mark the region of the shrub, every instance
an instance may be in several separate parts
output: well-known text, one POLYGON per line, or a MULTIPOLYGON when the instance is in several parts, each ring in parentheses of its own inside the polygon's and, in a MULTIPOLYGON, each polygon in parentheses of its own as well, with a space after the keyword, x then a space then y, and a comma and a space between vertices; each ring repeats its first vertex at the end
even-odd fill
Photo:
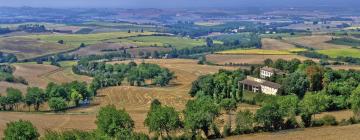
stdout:
POLYGON ((40 136, 36 129, 32 124, 31 122, 27 121, 20 120, 20 121, 13 122, 7 123, 7 127, 4 132, 4 140, 35 140, 40 136))
POLYGON ((226 137, 231 135, 231 128, 229 124, 225 124, 225 126, 223 128, 223 136, 226 137))
POLYGON ((321 119, 314 119, 312 122, 312 126, 315 127, 323 126, 324 124, 323 120, 321 119))
POLYGON ((292 129, 300 127, 295 117, 292 117, 287 120, 286 121, 284 125, 284 128, 287 129, 292 129))
POLYGON ((56 112, 60 110, 65 109, 67 106, 66 102, 63 98, 59 97, 52 97, 49 101, 48 103, 50 108, 51 109, 55 111, 56 112))
POLYGON ((337 122, 335 117, 331 115, 324 115, 326 116, 322 117, 322 119, 321 119, 323 123, 323 124, 328 126, 329 125, 336 125, 339 123, 337 122))

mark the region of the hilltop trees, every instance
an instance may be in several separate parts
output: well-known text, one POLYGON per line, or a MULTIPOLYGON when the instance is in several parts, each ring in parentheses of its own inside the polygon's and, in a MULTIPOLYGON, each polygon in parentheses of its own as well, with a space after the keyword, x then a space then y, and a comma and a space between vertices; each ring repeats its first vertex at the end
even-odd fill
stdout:
POLYGON ((360 84, 352 93, 350 99, 351 104, 351 108, 353 111, 356 118, 360 118, 360 84))
POLYGON ((301 117, 304 123, 306 124, 303 124, 307 127, 311 125, 312 116, 311 118, 311 116, 326 110, 329 106, 329 100, 330 102, 329 96, 325 95, 326 94, 314 93, 307 93, 304 97, 304 99, 300 101, 299 105, 301 113, 301 117))
POLYGON ((10 110, 14 110, 13 109, 15 106, 17 109, 17 105, 22 101, 23 95, 22 97, 22 92, 20 90, 12 88, 9 88, 5 91, 7 92, 6 101, 8 103, 10 110))
POLYGON ((191 89, 189 93, 191 96, 202 95, 207 95, 212 97, 217 101, 221 101, 222 99, 231 98, 236 100, 237 101, 241 100, 242 96, 242 92, 238 87, 238 81, 239 81, 245 78, 246 71, 239 70, 233 71, 220 70, 219 73, 214 74, 212 75, 208 75, 200 76, 197 80, 192 83, 192 85, 191 89))
POLYGON ((145 126, 149 127, 149 132, 155 132, 161 136, 163 136, 163 133, 164 131, 169 138, 169 132, 177 129, 180 128, 181 123, 180 120, 178 112, 172 107, 165 106, 161 106, 161 103, 157 101, 159 100, 154 100, 151 105, 151 108, 147 115, 147 116, 145 120, 145 126))
POLYGON ((89 62, 86 60, 80 60, 77 66, 73 66, 73 71, 78 74, 88 75, 94 77, 94 79, 90 85, 91 93, 95 94, 96 90, 104 87, 121 85, 121 84, 125 79, 132 86, 136 85, 138 86, 142 86, 146 85, 145 80, 151 80, 153 85, 165 86, 169 84, 172 79, 175 78, 174 73, 170 72, 167 68, 161 68, 159 65, 153 64, 142 63, 138 65, 136 63, 120 64, 111 65, 100 62, 89 62))
POLYGON ((236 133, 241 134, 245 133, 249 133, 253 131, 253 127, 255 122, 254 114, 248 110, 244 110, 246 111, 241 111, 237 113, 236 118, 236 130, 235 128, 236 133))
POLYGON ((63 109, 67 107, 67 105, 65 99, 64 99, 60 97, 53 97, 49 99, 48 104, 50 108, 50 109, 54 110, 56 112, 63 109))
POLYGON ((255 118, 258 123, 264 127, 264 129, 269 131, 278 130, 280 129, 282 125, 284 120, 283 119, 284 115, 282 111, 281 112, 280 107, 277 103, 273 102, 275 103, 270 103, 266 104, 256 111, 255 118))
POLYGON ((96 123, 99 130, 109 136, 114 137, 116 136, 122 138, 122 139, 126 138, 131 135, 132 131, 134 127, 134 122, 129 115, 125 110, 118 110, 113 106, 109 105, 101 108, 97 116, 97 120, 96 123))
POLYGON ((39 109, 40 105, 46 101, 46 97, 45 92, 41 89, 37 87, 30 87, 27 89, 27 93, 25 97, 25 103, 30 106, 33 105, 34 105, 34 109, 35 111, 39 111, 39 109))
POLYGON ((40 136, 36 129, 32 124, 31 122, 27 121, 19 120, 19 121, 7 123, 7 126, 5 130, 4 131, 4 140, 36 140, 40 136))
MULTIPOLYGON (((187 102, 185 111, 184 112, 185 120, 184 118, 185 128, 186 128, 191 131, 193 136, 198 135, 199 131, 197 130, 200 130, 204 132, 205 136, 209 136, 209 132, 211 131, 212 126, 214 126, 214 122, 215 117, 219 115, 219 108, 217 104, 215 104, 213 99, 209 97, 205 96, 201 97, 199 97, 194 100, 191 100, 187 102)), ((215 131, 217 130, 212 130, 215 131)))
POLYGON ((291 74, 286 78, 285 79, 283 83, 283 87, 285 94, 294 94, 298 96, 299 98, 303 98, 308 88, 310 83, 306 77, 306 75, 300 72, 296 72, 291 74))

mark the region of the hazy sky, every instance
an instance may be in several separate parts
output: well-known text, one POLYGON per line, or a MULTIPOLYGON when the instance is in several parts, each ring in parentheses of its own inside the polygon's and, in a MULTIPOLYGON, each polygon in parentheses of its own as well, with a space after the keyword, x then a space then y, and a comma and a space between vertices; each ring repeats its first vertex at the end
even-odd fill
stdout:
POLYGON ((274 6, 287 6, 285 7, 294 6, 350 6, 356 6, 360 5, 360 0, 0 0, 0 6, 20 6, 43 7, 107 7, 130 8, 175 8, 198 7, 246 7, 253 6, 251 7, 274 6))

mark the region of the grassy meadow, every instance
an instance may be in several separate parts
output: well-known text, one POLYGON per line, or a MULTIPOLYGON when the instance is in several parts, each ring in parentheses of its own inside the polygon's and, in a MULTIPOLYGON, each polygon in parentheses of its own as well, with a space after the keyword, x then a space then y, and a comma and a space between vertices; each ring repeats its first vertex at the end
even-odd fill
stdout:
POLYGON ((351 57, 360 58, 360 49, 350 48, 345 48, 341 49, 333 49, 317 50, 318 54, 319 53, 327 55, 333 58, 335 58, 341 56, 346 56, 351 57))
POLYGON ((233 50, 229 50, 218 52, 216 53, 219 54, 231 54, 248 55, 289 55, 293 53, 287 51, 273 50, 256 49, 235 49, 233 50))

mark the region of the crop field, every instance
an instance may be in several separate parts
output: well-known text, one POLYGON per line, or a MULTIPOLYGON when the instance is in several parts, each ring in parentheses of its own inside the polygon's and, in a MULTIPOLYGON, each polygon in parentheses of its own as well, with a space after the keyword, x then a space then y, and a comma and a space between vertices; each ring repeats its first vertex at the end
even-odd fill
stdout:
POLYGON ((76 47, 64 45, 59 44, 55 42, 48 42, 35 39, 26 37, 6 37, 4 38, 0 38, 0 51, 5 52, 12 53, 16 55, 19 60, 36 57, 45 55, 50 54, 71 50, 76 48, 76 47))
POLYGON ((36 113, 16 112, 0 112, 0 137, 3 137, 3 132, 6 127, 6 123, 22 119, 23 120, 29 120, 35 125, 39 131, 39 133, 43 134, 47 130, 53 130, 57 131, 70 130, 76 129, 83 130, 91 130, 96 128, 95 122, 96 118, 96 114, 65 114, 43 113, 36 113))
POLYGON ((69 25, 63 24, 50 23, 44 22, 25 22, 27 23, 11 24, 0 24, 0 27, 4 27, 3 28, 7 27, 11 29, 16 29, 19 25, 34 24, 44 25, 48 30, 54 30, 52 29, 59 30, 70 30, 74 32, 75 32, 81 29, 83 27, 69 25))
POLYGON ((225 139, 232 140, 239 140, 237 139, 246 140, 275 140, 273 139, 280 140, 299 140, 297 139, 306 140, 356 140, 360 137, 360 133, 358 133, 360 129, 360 124, 356 124, 356 125, 343 126, 339 126, 333 127, 335 126, 325 127, 318 127, 312 128, 298 129, 283 131, 272 133, 248 134, 250 135, 235 136, 227 138, 225 139))
MULTIPOLYGON (((148 133, 147 129, 144 127, 143 122, 150 107, 150 104, 153 99, 157 99, 164 104, 170 106, 174 107, 178 110, 184 109, 186 102, 192 98, 187 94, 190 89, 192 81, 196 80, 198 76, 211 73, 215 73, 220 69, 235 69, 233 68, 214 66, 198 65, 196 60, 172 59, 163 60, 161 59, 154 59, 152 60, 145 60, 146 63, 155 63, 167 68, 174 72, 177 77, 168 87, 133 87, 124 85, 124 86, 111 87, 103 89, 99 91, 100 96, 95 98, 95 102, 100 103, 100 106, 104 106, 108 104, 113 104, 120 108, 124 108, 130 114, 132 118, 135 122, 136 131, 148 133)), ((95 112, 99 109, 99 105, 94 107, 73 110, 72 112, 95 112)), ((118 62, 110 62, 113 63, 126 63, 130 61, 120 61, 118 62)), ((142 60, 138 60, 135 62, 142 62, 142 60)))
POLYGON ((330 65, 332 66, 328 66, 332 68, 332 69, 341 70, 347 70, 351 69, 356 70, 360 70, 360 66, 358 65, 330 65))
POLYGON ((325 43, 329 41, 333 38, 333 36, 321 35, 312 35, 314 36, 309 36, 295 37, 283 38, 286 40, 294 43, 299 44, 312 48, 319 50, 332 49, 339 49, 348 48, 351 46, 339 45, 329 43, 325 43))
POLYGON ((256 49, 236 49, 232 50, 228 50, 219 52, 216 53, 219 54, 231 54, 248 55, 290 55, 291 53, 287 51, 275 50, 256 49))
POLYGON ((66 61, 68 62, 63 62, 61 63, 62 67, 58 67, 50 65, 42 64, 23 63, 13 64, 15 68, 14 76, 20 76, 24 78, 28 81, 29 85, 27 86, 26 85, 10 83, 6 82, 0 82, 0 86, 1 88, 0 93, 5 92, 6 88, 11 87, 19 88, 23 91, 25 91, 27 87, 37 87, 46 88, 46 87, 49 82, 60 83, 64 83, 78 80, 79 81, 91 82, 92 77, 83 76, 74 74, 72 71, 71 65, 75 64, 74 62, 66 61))
MULTIPOLYGON (((356 140, 360 137, 360 133, 357 132, 360 130, 360 124, 355 124, 357 125, 341 126, 318 127, 306 128, 300 128, 291 130, 287 130, 276 132, 271 133, 267 132, 254 134, 243 135, 230 137, 225 139, 231 140, 235 140, 239 139, 244 140, 275 140, 273 139, 280 140, 296 140, 300 139, 305 140, 337 140, 341 139, 352 140, 356 140)), ((318 119, 326 115, 332 115, 337 119, 335 120, 340 121, 343 119, 348 119, 353 115, 352 111, 348 110, 347 110, 342 111, 326 112, 319 114, 318 114, 314 117, 318 119)))
POLYGON ((214 26, 224 24, 223 22, 215 21, 209 21, 205 22, 195 22, 196 25, 205 26, 214 26))
POLYGON ((329 56, 333 58, 335 58, 339 56, 346 56, 351 57, 360 58, 360 49, 350 48, 344 48, 342 49, 331 49, 321 50, 317 50, 318 53, 324 54, 329 56))
POLYGON ((294 52, 305 51, 306 49, 301 48, 297 48, 295 45, 287 43, 284 42, 279 40, 267 38, 262 38, 262 49, 267 50, 279 50, 283 51, 294 52))
MULTIPOLYGON (((261 64, 263 63, 265 59, 271 59, 274 61, 278 59, 281 59, 290 60, 295 58, 300 60, 302 61, 310 59, 305 57, 297 55, 231 55, 215 54, 211 54, 206 56, 208 62, 209 61, 218 64, 232 63, 241 64, 261 64)), ((311 59, 317 62, 318 60, 315 59, 311 59)))
MULTIPOLYGON (((149 109, 151 101, 156 98, 160 100, 163 104, 174 107, 178 110, 184 109, 186 102, 192 98, 188 94, 189 89, 190 91, 191 82, 201 75, 217 72, 220 69, 229 69, 233 70, 235 68, 215 66, 198 65, 196 60, 174 59, 169 60, 167 59, 155 59, 151 60, 144 60, 148 63, 155 63, 168 68, 172 71, 174 71, 177 78, 167 87, 139 87, 121 86, 105 88, 99 91, 99 96, 95 98, 94 102, 101 104, 98 106, 93 106, 86 108, 78 108, 73 110, 69 110, 66 114, 21 113, 0 113, 0 132, 4 129, 6 123, 12 120, 22 119, 32 121, 42 134, 46 129, 59 130, 66 130, 73 129, 88 130, 95 129, 95 117, 99 107, 109 104, 114 104, 119 108, 125 108, 135 122, 136 131, 148 133, 147 128, 143 126, 143 122, 149 109)), ((33 84, 44 85, 48 82, 45 77, 50 77, 48 76, 40 77, 35 75, 46 75, 49 71, 56 70, 56 67, 33 64, 16 64, 16 67, 21 70, 15 73, 25 76, 24 72, 28 69, 29 73, 33 73, 37 70, 41 70, 41 72, 37 72, 32 77, 34 80, 30 80, 33 84), (36 82, 35 80, 42 80, 40 82, 36 82), (36 67, 37 69, 32 69, 36 67)), ((60 64, 65 67, 75 64, 75 62, 68 61, 60 64)), ((241 105, 241 108, 251 109, 255 107, 247 105, 241 105)), ((57 81, 61 81, 61 75, 57 76, 53 76, 57 81)), ((120 61, 118 62, 110 62, 113 63, 126 63, 130 61, 120 61)), ((136 60, 138 63, 142 62, 142 60, 136 60)), ((0 133, 1 138, 2 133, 0 133)))
POLYGON ((140 30, 149 31, 155 31, 160 28, 154 25, 150 25, 136 24, 121 22, 106 22, 94 21, 92 22, 88 22, 82 23, 76 26, 85 27, 83 26, 92 28, 95 30, 92 32, 115 31, 129 31, 127 30, 136 31, 142 31, 140 30))
POLYGON ((41 35, 34 35, 28 36, 28 37, 48 42, 56 43, 60 40, 63 40, 65 45, 73 46, 75 47, 79 47, 81 43, 83 43, 87 45, 90 45, 99 43, 104 42, 108 40, 121 38, 134 36, 143 35, 151 35, 155 33, 151 32, 146 32, 142 33, 138 32, 130 32, 132 33, 124 32, 108 32, 110 33, 106 33, 86 34, 61 34, 41 35))
MULTIPOLYGON (((186 48, 193 48, 191 47, 206 45, 204 40, 200 39, 197 40, 183 37, 179 37, 163 36, 145 36, 143 37, 131 37, 123 40, 122 42, 131 43, 129 44, 134 44, 141 47, 142 46, 160 46, 158 47, 171 46, 179 49, 186 48)), ((223 42, 215 41, 213 42, 216 43, 220 44, 223 42)))

